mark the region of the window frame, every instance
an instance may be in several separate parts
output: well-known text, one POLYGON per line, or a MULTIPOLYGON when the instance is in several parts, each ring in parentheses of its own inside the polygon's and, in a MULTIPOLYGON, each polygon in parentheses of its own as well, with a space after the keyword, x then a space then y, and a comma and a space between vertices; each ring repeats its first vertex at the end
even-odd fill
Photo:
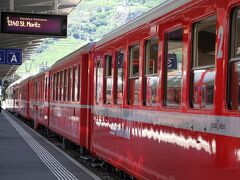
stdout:
MULTIPOLYGON (((183 60, 184 44, 184 26, 180 25, 178 26, 177 26, 167 29, 163 32, 164 41, 163 50, 162 49, 163 53, 164 60, 163 63, 163 94, 162 105, 164 108, 175 109, 180 109, 182 103, 182 94, 183 92, 181 87, 181 95, 180 100, 181 100, 178 105, 171 105, 167 104, 167 93, 168 75, 168 65, 167 67, 168 59, 168 53, 169 49, 168 45, 169 39, 167 38, 167 34, 171 33, 178 30, 182 29, 182 60, 183 60)), ((182 63, 182 79, 183 81, 183 62, 182 63)), ((178 67, 178 64, 177 65, 178 67)))
MULTIPOLYGON (((159 70, 158 68, 160 63, 159 61, 160 49, 161 48, 159 43, 160 41, 160 37, 157 35, 153 35, 155 36, 146 37, 148 38, 144 39, 144 49, 143 47, 144 54, 143 67, 144 65, 143 71, 144 69, 143 80, 143 90, 142 88, 143 93, 143 97, 142 102, 143 100, 143 106, 148 107, 156 108, 158 105, 159 103, 157 98, 156 100, 156 104, 154 105, 147 105, 147 91, 146 86, 147 77, 155 77, 159 78, 159 70), (147 73, 147 69, 146 62, 147 62, 146 58, 147 54, 146 53, 147 43, 153 39, 157 40, 158 49, 157 52, 157 57, 156 72, 151 74, 149 73, 147 73)), ((157 97, 159 94, 158 90, 159 88, 159 83, 158 81, 157 90, 157 97)))
POLYGON ((63 92, 63 101, 67 101, 67 90, 68 86, 67 88, 68 84, 68 69, 64 69, 63 72, 64 70, 64 82, 63 89, 64 87, 63 92))
MULTIPOLYGON (((229 51, 227 66, 228 66, 227 71, 227 91, 226 98, 227 110, 234 113, 240 113, 240 109, 235 110, 235 109, 232 108, 231 101, 232 103, 231 95, 230 90, 231 92, 231 77, 230 79, 231 73, 231 67, 232 63, 239 62, 240 62, 240 54, 236 54, 236 50, 237 44, 236 40, 237 36, 237 29, 236 20, 238 11, 240 11, 240 5, 232 8, 230 12, 229 33, 230 31, 229 42, 229 46, 228 46, 230 50, 229 51)), ((239 30, 240 32, 240 27, 239 30)), ((239 90, 240 92, 240 89, 239 90)))
POLYGON ((112 98, 113 82, 113 66, 114 68, 113 63, 113 58, 114 58, 112 53, 108 53, 104 54, 104 64, 103 62, 104 67, 103 72, 104 74, 103 79, 104 77, 103 86, 103 103, 104 105, 108 105, 112 104, 112 98), (107 85, 108 79, 111 79, 112 83, 110 99, 108 103, 107 100, 107 85), (111 57, 111 60, 109 65, 109 60, 109 59, 106 57, 111 57), (111 64, 111 71, 109 68, 109 66, 111 64), (112 72, 109 75, 109 70, 112 72))
POLYGON ((94 84, 95 88, 94 89, 95 94, 94 99, 94 103, 97 105, 102 104, 103 98, 102 100, 103 96, 103 92, 104 84, 103 78, 104 80, 104 56, 100 55, 99 55, 95 57, 94 62, 94 82, 95 80, 94 84), (102 84, 101 85, 101 89, 99 88, 98 87, 98 83, 102 84), (98 75, 101 73, 102 76, 102 77, 98 75), (101 70, 101 72, 99 71, 101 70))
POLYGON ((73 69, 71 65, 69 68, 68 66, 68 90, 67 101, 71 102, 72 100, 72 91, 73 77, 73 69))
MULTIPOLYGON (((197 43, 195 43, 198 36, 197 26, 194 25, 198 25, 196 24, 201 23, 210 22, 214 20, 214 16, 215 18, 215 23, 216 21, 215 27, 217 31, 217 15, 214 13, 213 13, 195 20, 191 25, 192 32, 191 37, 191 58, 190 72, 189 91, 188 98, 189 96, 189 108, 192 110, 212 111, 213 111, 215 106, 214 101, 215 95, 215 91, 214 89, 214 94, 212 108, 204 108, 194 107, 193 97, 194 97, 194 74, 193 72, 197 70, 204 70, 211 69, 216 70, 216 48, 217 48, 216 44, 217 32, 215 35, 215 41, 214 60, 214 64, 209 65, 205 65, 199 66, 198 63, 196 67, 196 64, 195 59, 197 59, 197 55, 196 50, 198 46, 197 43)), ((215 85, 216 80, 216 76, 215 74, 214 85, 215 85)))
POLYGON ((140 53, 141 43, 139 42, 135 42, 137 43, 131 44, 129 45, 128 50, 128 79, 138 79, 140 74, 139 75, 139 71, 140 67, 139 69, 140 61, 140 55, 141 51, 140 53), (132 63, 131 62, 131 48, 135 47, 133 46, 138 46, 139 52, 139 57, 138 62, 139 60, 138 69, 138 75, 134 76, 133 75, 131 72, 132 72, 131 69, 132 67, 130 66, 134 64, 132 63))
POLYGON ((78 89, 79 85, 78 87, 79 79, 79 66, 78 64, 74 64, 72 70, 73 68, 72 73, 72 78, 73 76, 72 81, 72 102, 78 102, 78 96, 79 92, 78 94, 79 88, 78 89), (76 71, 77 73, 77 78, 76 75, 76 71))
POLYGON ((124 102, 123 97, 124 91, 124 87, 125 75, 123 69, 124 71, 124 61, 126 61, 125 54, 126 56, 126 50, 123 48, 119 48, 114 50, 114 70, 113 68, 114 78, 113 76, 114 80, 113 85, 114 86, 113 90, 114 98, 113 96, 114 105, 122 105, 124 102), (118 97, 117 99, 118 91, 118 74, 119 74, 118 72, 117 55, 122 52, 123 52, 123 56, 122 69, 122 102, 120 103, 118 103, 118 97))
MULTIPOLYGON (((139 89, 138 92, 138 96, 137 94, 138 99, 138 103, 136 104, 133 102, 131 102, 130 84, 132 80, 139 80, 141 76, 139 73, 140 67, 141 48, 141 42, 139 41, 133 43, 128 45, 128 51, 127 68, 127 78, 126 76, 127 80, 127 105, 130 106, 137 106, 137 104, 139 104, 141 100, 139 94, 139 89), (134 47, 138 47, 139 54, 137 55, 139 56, 138 59, 138 75, 134 76, 133 75, 131 72, 134 70, 132 69, 131 71, 132 66, 133 68, 133 63, 131 63, 134 58, 134 56, 131 61, 131 49, 134 47)), ((138 88, 141 89, 140 85, 140 83, 138 88)))
POLYGON ((158 74, 159 58, 159 48, 160 50, 159 41, 160 38, 156 35, 154 36, 149 37, 146 39, 144 39, 144 75, 145 77, 150 76, 157 76, 158 74), (148 43, 151 39, 152 40, 155 39, 157 40, 158 47, 157 62, 157 69, 156 67, 157 72, 153 73, 149 74, 151 73, 147 73, 146 59, 146 55, 147 41, 148 43))

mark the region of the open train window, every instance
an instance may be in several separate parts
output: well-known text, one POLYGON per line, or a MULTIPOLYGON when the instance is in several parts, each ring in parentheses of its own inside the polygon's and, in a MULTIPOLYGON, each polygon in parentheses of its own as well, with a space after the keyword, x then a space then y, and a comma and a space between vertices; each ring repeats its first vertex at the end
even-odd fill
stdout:
POLYGON ((177 107, 180 105, 181 101, 182 78, 182 69, 183 39, 183 29, 181 28, 166 33, 165 36, 165 63, 164 61, 165 67, 165 78, 164 97, 164 105, 166 106, 177 107))
POLYGON ((64 72, 64 87, 63 96, 63 100, 66 101, 67 99, 67 93, 68 81, 67 83, 68 79, 67 77, 68 73, 67 69, 65 69, 64 72))
POLYGON ((61 77, 60 76, 60 72, 57 72, 57 96, 56 94, 57 99, 55 100, 59 101, 60 99, 60 81, 61 77))
POLYGON ((48 92, 47 94, 48 90, 48 78, 47 77, 43 78, 45 79, 44 82, 44 88, 45 86, 44 91, 44 99, 47 100, 47 96, 48 92))
MULTIPOLYGON (((44 100, 44 78, 42 78, 41 81, 41 100, 44 100)), ((24 92, 23 93, 24 95, 24 92)))
POLYGON ((78 70, 78 92, 77 101, 80 101, 81 93, 81 65, 79 65, 78 70))
POLYGON ((233 10, 232 15, 231 30, 232 28, 231 37, 231 51, 229 64, 228 83, 229 84, 228 91, 228 108, 231 110, 240 111, 240 8, 238 7, 233 10))
POLYGON ((129 68, 128 86, 128 101, 127 101, 129 105, 138 105, 139 101, 139 99, 138 92, 140 87, 139 74, 139 45, 134 45, 129 48, 129 61, 128 66, 129 64, 128 70, 129 68))
POLYGON ((63 93, 63 80, 64 82, 63 75, 63 71, 61 71, 59 75, 60 76, 59 83, 59 100, 62 101, 63 93))
POLYGON ((115 89, 114 96, 114 103, 117 104, 122 104, 123 102, 123 75, 124 75, 123 71, 124 55, 124 51, 122 50, 118 51, 117 50, 115 57, 116 55, 116 70, 115 68, 116 74, 116 81, 115 86, 117 86, 113 89, 115 89))
POLYGON ((104 104, 110 104, 111 100, 112 88, 113 79, 112 78, 112 55, 106 55, 105 58, 105 76, 104 81, 105 79, 104 86, 105 86, 104 91, 104 104))
POLYGON ((54 73, 53 78, 53 99, 55 102, 56 98, 56 73, 54 73))
POLYGON ((72 73, 72 69, 70 66, 68 73, 68 101, 71 101, 71 97, 72 83, 72 78, 73 80, 72 73))
POLYGON ((145 71, 144 90, 144 105, 152 106, 156 106, 157 104, 157 96, 158 78, 157 74, 158 60, 158 38, 151 38, 153 39, 146 40, 145 45, 145 71))
POLYGON ((202 20, 198 22, 194 23, 193 30, 194 34, 193 35, 193 49, 191 77, 192 81, 191 80, 190 101, 190 107, 193 108, 208 109, 212 109, 213 105, 214 95, 215 68, 215 54, 216 32, 216 16, 212 16, 212 17, 202 20))
POLYGON ((102 84, 103 76, 103 70, 102 59, 99 55, 96 59, 95 70, 95 75, 96 81, 95 79, 96 85, 96 91, 95 96, 96 104, 99 104, 100 103, 101 95, 102 97, 102 92, 103 82, 102 84))
POLYGON ((74 72, 73 70, 74 73, 73 78, 74 76, 73 81, 73 85, 72 100, 74 101, 78 101, 78 81, 79 73, 78 75, 79 69, 78 71, 78 66, 74 66, 74 72))

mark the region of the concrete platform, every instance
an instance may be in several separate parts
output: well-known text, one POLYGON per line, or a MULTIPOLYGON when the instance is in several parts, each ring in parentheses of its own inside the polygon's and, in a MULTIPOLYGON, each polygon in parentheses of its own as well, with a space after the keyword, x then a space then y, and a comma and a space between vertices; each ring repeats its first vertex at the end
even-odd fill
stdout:
POLYGON ((9 113, 3 111, 0 114, 0 179, 3 180, 44 180, 42 179, 51 180, 59 179, 66 180, 73 180, 82 179, 86 180, 97 179, 101 179, 95 175, 80 164, 50 143, 44 138, 35 132, 9 113))

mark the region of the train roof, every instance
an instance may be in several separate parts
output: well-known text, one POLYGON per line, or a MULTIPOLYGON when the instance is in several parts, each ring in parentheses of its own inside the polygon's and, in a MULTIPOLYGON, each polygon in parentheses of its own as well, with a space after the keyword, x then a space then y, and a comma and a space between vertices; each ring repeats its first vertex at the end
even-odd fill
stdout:
POLYGON ((96 43, 96 47, 100 46, 118 37, 135 29, 145 24, 150 23, 154 20, 186 4, 189 2, 193 1, 191 0, 169 0, 162 3, 158 6, 147 12, 134 20, 127 23, 113 31, 107 34, 101 39, 97 42, 96 43))
POLYGON ((20 83, 32 77, 33 76, 25 76, 23 77, 22 77, 9 85, 7 89, 20 83))
POLYGON ((48 72, 49 72, 49 71, 51 67, 47 68, 44 70, 35 74, 30 78, 32 79, 37 78, 42 75, 48 72))
POLYGON ((69 60, 73 57, 75 57, 75 56, 80 54, 81 53, 85 53, 90 52, 95 43, 96 42, 91 42, 93 43, 89 43, 85 45, 73 52, 64 57, 56 62, 50 67, 53 68, 59 65, 60 65, 68 60, 69 60))

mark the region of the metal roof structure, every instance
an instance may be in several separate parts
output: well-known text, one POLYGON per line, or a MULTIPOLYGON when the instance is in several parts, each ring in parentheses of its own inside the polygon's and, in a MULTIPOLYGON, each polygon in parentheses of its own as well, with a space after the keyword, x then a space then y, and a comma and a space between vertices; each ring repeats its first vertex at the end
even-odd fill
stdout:
MULTIPOLYGON (((55 14, 68 15, 72 10, 82 0, 0 0, 0 11, 7 12, 13 12, 30 13, 55 14)), ((33 54, 36 50, 36 49, 47 36, 26 35, 18 34, 8 34, 0 33, 0 48, 18 48, 22 49, 23 54, 22 55, 23 62, 26 60, 30 59, 31 54, 33 54)), ((9 76, 14 73, 18 66, 6 65, 0 65, 0 79, 7 78, 5 77, 9 76)))

